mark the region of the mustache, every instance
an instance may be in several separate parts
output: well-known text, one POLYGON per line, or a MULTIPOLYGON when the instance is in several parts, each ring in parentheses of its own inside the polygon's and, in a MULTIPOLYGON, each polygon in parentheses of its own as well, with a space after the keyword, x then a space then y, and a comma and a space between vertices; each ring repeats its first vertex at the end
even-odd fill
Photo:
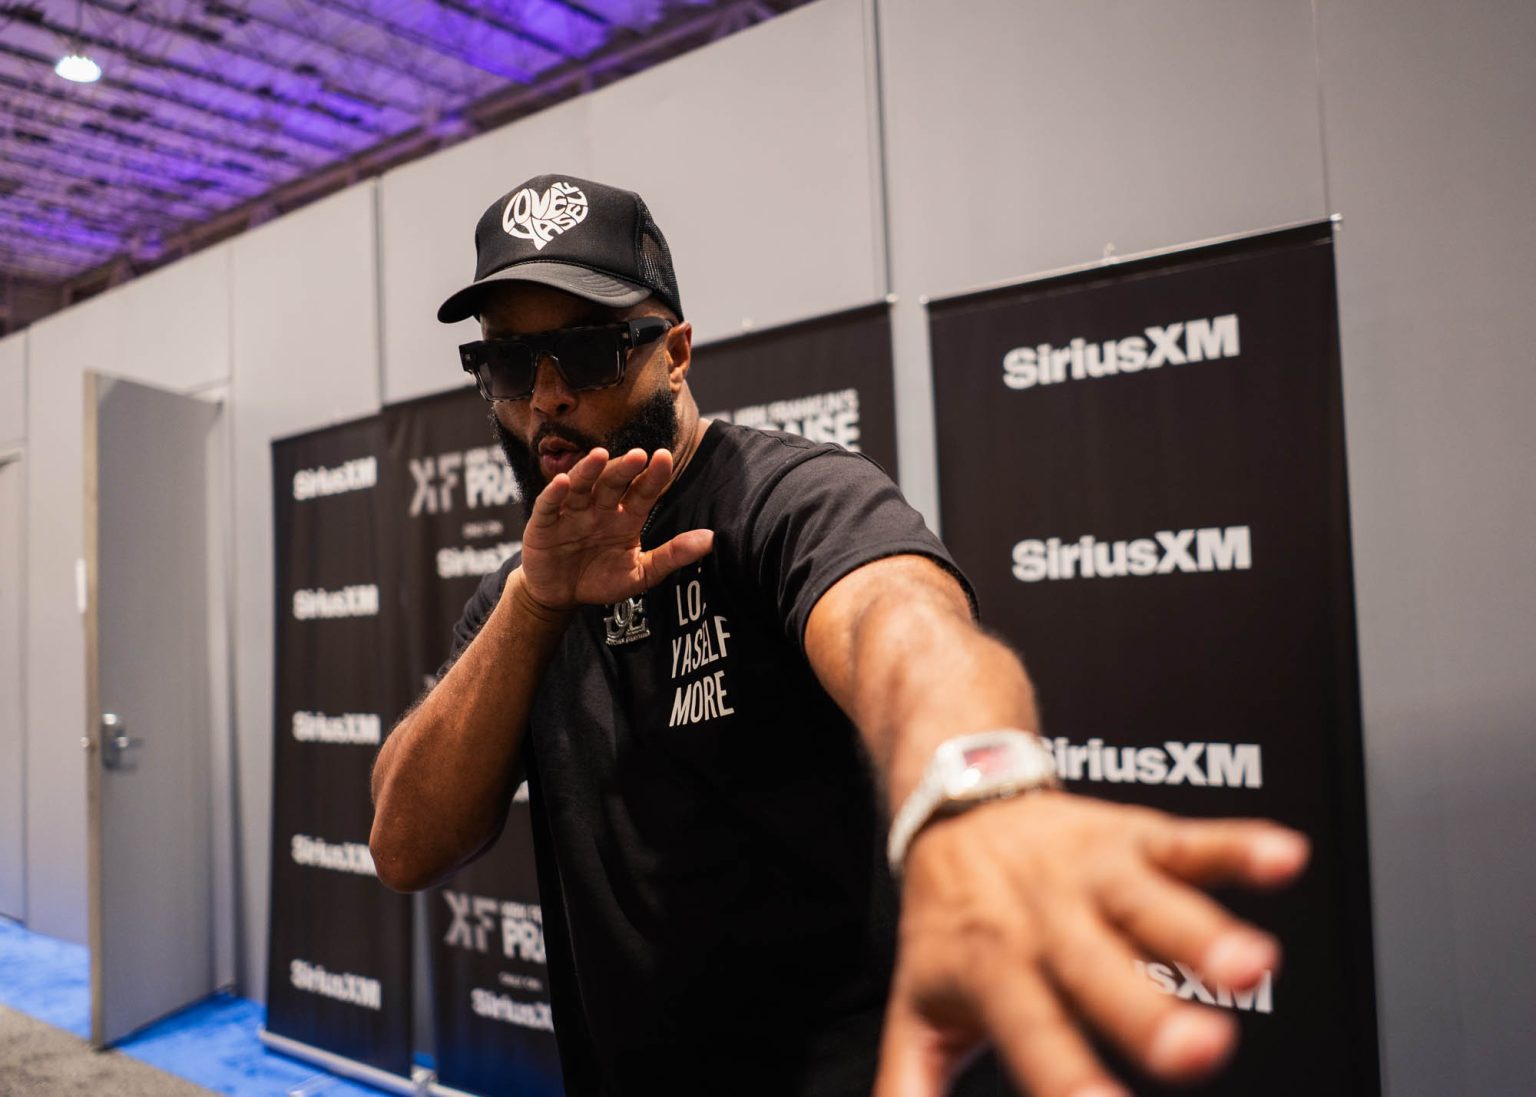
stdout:
POLYGON ((650 455, 660 448, 676 448, 678 429, 675 397, 664 387, 647 400, 606 438, 599 438, 563 423, 547 421, 540 425, 526 444, 503 425, 493 409, 489 409, 488 418, 495 436, 519 487, 525 512, 530 511, 534 500, 546 484, 535 457, 541 442, 555 437, 583 453, 601 446, 613 454, 622 454, 633 448, 640 448, 650 455))
POLYGON ((526 448, 533 453, 537 453, 542 442, 550 438, 557 438, 583 451, 588 451, 601 445, 601 441, 580 431, 550 422, 545 422, 535 433, 530 443, 526 448))

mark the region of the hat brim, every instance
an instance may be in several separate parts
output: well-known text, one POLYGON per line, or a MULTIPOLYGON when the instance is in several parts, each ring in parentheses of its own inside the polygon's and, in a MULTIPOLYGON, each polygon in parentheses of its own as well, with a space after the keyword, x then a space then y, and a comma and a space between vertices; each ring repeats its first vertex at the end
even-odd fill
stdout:
POLYGON ((478 314, 479 301, 485 287, 499 283, 522 282, 543 285, 558 289, 593 302, 615 308, 629 307, 651 296, 652 290, 583 267, 552 261, 532 261, 518 264, 493 273, 456 292, 444 301, 436 315, 441 323, 455 323, 478 314))

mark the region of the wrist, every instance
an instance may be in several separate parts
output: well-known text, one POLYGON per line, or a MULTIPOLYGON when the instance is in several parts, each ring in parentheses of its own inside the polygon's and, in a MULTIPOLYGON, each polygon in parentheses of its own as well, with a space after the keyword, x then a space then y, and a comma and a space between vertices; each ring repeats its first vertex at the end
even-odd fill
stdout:
MULTIPOLYGON (((917 876, 919 861, 927 855, 923 851, 936 848, 934 856, 944 864, 955 863, 957 846, 969 851, 985 844, 986 839, 977 836, 986 834, 994 826, 990 817, 996 814, 1008 813, 1010 833, 1017 834, 1026 828, 1032 840, 1042 840, 1049 832, 1039 825, 1049 815, 1051 799, 1072 795, 1061 787, 1043 786, 1023 795, 980 801, 965 811, 934 814, 912 837, 907 846, 902 873, 894 875, 897 882, 902 883, 917 876)), ((925 869, 923 875, 932 877, 932 869, 925 869)))
POLYGON ((575 610, 574 606, 562 606, 549 603, 535 595, 530 588, 521 566, 510 572, 503 593, 503 600, 523 617, 553 629, 562 629, 569 621, 575 610))
POLYGON ((954 737, 939 744, 918 780, 896 810, 890 828, 887 852, 892 873, 899 876, 914 839, 934 822, 992 802, 1060 786, 1054 758, 1042 740, 1033 733, 1012 727, 954 737))
MULTIPOLYGON (((971 733, 956 729, 952 713, 938 713, 924 718, 918 726, 905 729, 884 766, 884 786, 889 817, 894 818, 923 781, 941 747, 971 733)), ((990 729, 1016 730, 1034 727, 1035 712, 1031 709, 1026 714, 992 712, 979 717, 973 716, 966 721, 978 734, 990 729)))

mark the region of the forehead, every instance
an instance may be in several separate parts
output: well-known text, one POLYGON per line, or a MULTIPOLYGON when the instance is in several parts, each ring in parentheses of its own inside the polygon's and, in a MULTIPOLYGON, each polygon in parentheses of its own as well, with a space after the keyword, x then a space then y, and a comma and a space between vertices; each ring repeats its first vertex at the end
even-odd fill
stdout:
POLYGON ((487 287, 480 301, 480 317, 483 334, 488 337, 536 333, 574 326, 609 323, 620 315, 610 308, 553 288, 530 283, 509 283, 487 287))

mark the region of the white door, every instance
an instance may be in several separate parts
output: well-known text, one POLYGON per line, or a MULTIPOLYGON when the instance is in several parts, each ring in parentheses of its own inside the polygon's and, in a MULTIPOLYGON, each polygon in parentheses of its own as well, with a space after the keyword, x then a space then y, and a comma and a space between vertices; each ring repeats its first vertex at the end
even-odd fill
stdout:
POLYGON ((25 805, 23 711, 22 703, 21 628, 22 570, 21 566, 22 520, 22 465, 18 454, 0 454, 0 914, 25 921, 24 828, 25 805))
POLYGON ((87 684, 88 696, 88 821, 93 1044, 104 1046, 214 990, 212 875, 206 451, 219 410, 210 403, 130 382, 87 373, 86 418, 87 684))

